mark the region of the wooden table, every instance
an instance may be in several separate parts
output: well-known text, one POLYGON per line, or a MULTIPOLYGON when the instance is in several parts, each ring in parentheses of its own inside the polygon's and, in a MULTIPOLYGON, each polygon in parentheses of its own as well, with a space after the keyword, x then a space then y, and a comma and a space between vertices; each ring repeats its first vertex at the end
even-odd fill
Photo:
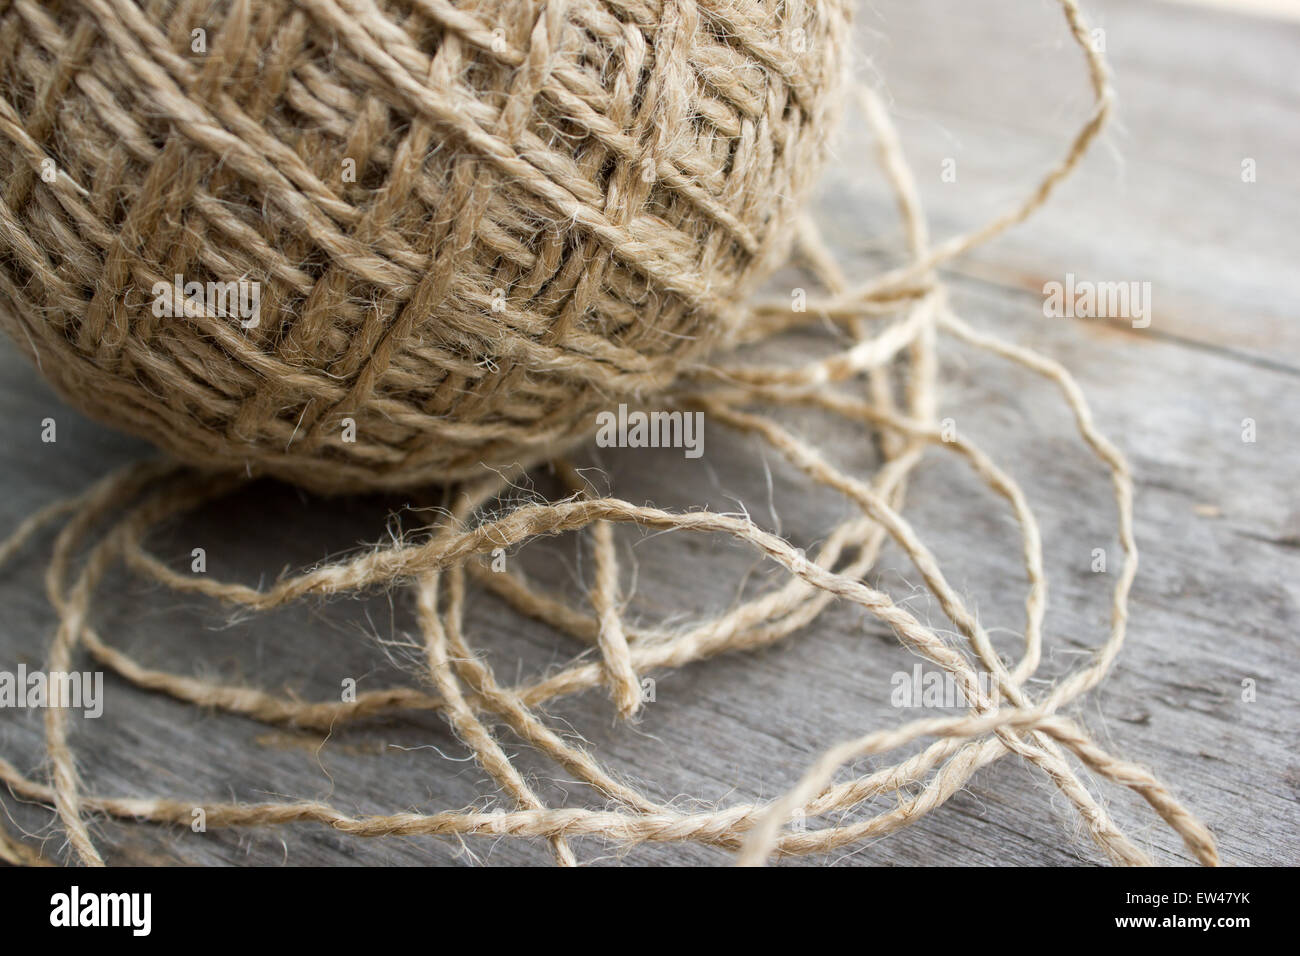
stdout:
MULTIPOLYGON (((1101 426, 1129 456, 1138 478, 1137 527, 1142 556, 1129 641, 1108 682, 1072 711, 1114 752, 1152 767, 1216 831, 1227 864, 1296 863, 1300 858, 1297 658, 1300 606, 1300 330, 1295 284, 1300 256, 1300 26, 1294 19, 1136 0, 1089 0, 1090 16, 1103 30, 1121 101, 1116 125, 1043 214, 949 269, 955 305, 970 322, 1065 360, 1083 382, 1101 426), (1043 284, 1066 277, 1151 282, 1152 326, 1043 316, 1043 284), (1241 440, 1245 418, 1254 419, 1257 441, 1241 440)), ((600 689, 547 706, 552 725, 585 738, 612 769, 681 807, 774 797, 791 784, 824 746, 917 715, 890 707, 891 676, 914 662, 888 631, 849 607, 834 607, 803 633, 756 654, 731 655, 656 676, 656 698, 636 725, 619 725, 600 689)), ((878 77, 895 113, 937 237, 973 227, 1006 206, 1059 154, 1089 103, 1081 62, 1050 2, 881 0, 861 5, 856 26, 862 77, 878 77)), ((75 721, 73 743, 89 790, 206 799, 324 798, 357 813, 507 805, 435 713, 338 730, 328 740, 197 710, 107 677, 104 717, 75 721)), ((243 619, 119 575, 101 591, 96 620, 109 640, 155 666, 329 700, 348 676, 370 689, 404 681, 413 624, 409 595, 303 606, 243 619)), ((1094 547, 1118 554, 1106 477, 1079 444, 1055 392, 1028 374, 950 343, 944 345, 943 410, 1022 481, 1043 525, 1052 590, 1042 677, 1059 676, 1105 636, 1110 575, 1092 572, 1094 547)), ((910 829, 815 862, 866 864, 1092 863, 1100 859, 1047 779, 1010 757, 978 772, 963 792, 910 829)), ((179 566, 197 545, 206 548, 210 573, 254 582, 382 538, 385 518, 403 499, 319 501, 261 482, 235 497, 168 527, 153 545, 179 566)), ((670 507, 740 508, 805 547, 847 513, 845 503, 810 490, 784 463, 718 428, 708 431, 704 458, 687 461, 679 451, 600 450, 595 457, 621 495, 670 507)), ((348 838, 317 826, 201 833, 94 819, 96 839, 111 863, 314 864, 540 863, 550 858, 542 842, 348 838)), ((0 529, 148 450, 67 410, 11 348, 0 352, 0 529), (57 419, 57 443, 41 442, 43 418, 57 419)), ((907 513, 1007 652, 1014 648, 1023 598, 1015 529, 998 504, 949 457, 934 452, 912 485, 907 513)), ((623 530, 619 538, 632 619, 685 622, 782 576, 725 541, 623 530)), ((880 269, 902 236, 859 118, 852 119, 819 200, 820 220, 857 275, 880 269)), ((53 619, 40 585, 48 550, 34 544, 0 576, 0 669, 42 666, 53 619)), ((479 595, 470 606, 470 631, 506 680, 558 666, 577 652, 569 641, 479 595)), ((1187 860, 1179 840, 1128 792, 1093 782, 1121 826, 1162 861, 1187 860)), ((618 849, 578 840, 584 862, 723 863, 726 855, 692 845, 618 849)), ((591 568, 569 536, 519 555, 529 573, 576 588, 591 568)), ((30 773, 43 766, 40 714, 0 713, 0 752, 30 773)), ((888 549, 868 581, 906 598, 921 620, 941 621, 902 554, 888 549)), ((11 827, 57 860, 68 853, 51 813, 0 794, 11 827)), ((864 436, 808 417, 794 419, 840 463, 866 473, 875 459, 864 436)), ((587 799, 579 786, 505 737, 550 803, 587 799)))

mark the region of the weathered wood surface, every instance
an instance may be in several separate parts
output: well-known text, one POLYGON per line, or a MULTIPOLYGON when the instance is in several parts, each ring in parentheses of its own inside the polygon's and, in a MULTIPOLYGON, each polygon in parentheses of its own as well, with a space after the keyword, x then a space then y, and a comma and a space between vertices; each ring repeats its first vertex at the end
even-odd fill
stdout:
MULTIPOLYGON (((1105 34, 1121 97, 1120 122, 1043 215, 955 266, 955 302, 968 320, 1066 360, 1086 387, 1100 424, 1128 454, 1138 474, 1138 531, 1142 554, 1129 642, 1110 680, 1076 712, 1110 748, 1153 767, 1214 829, 1228 864, 1300 861, 1297 657, 1300 592, 1300 329, 1294 285, 1300 253, 1300 24, 1161 3, 1093 0, 1088 7, 1105 34), (1065 276, 1153 283, 1154 321, 1150 329, 1042 317, 1042 283, 1065 276), (1258 441, 1242 443, 1242 419, 1257 421, 1258 441), (1242 679, 1257 681, 1258 700, 1242 702, 1242 679), (1245 157, 1256 160, 1257 182, 1242 183, 1245 157)), ((880 626, 841 606, 783 645, 658 675, 657 698, 636 726, 617 725, 601 690, 548 706, 554 724, 582 734, 615 771, 682 805, 771 797, 792 783, 824 745, 916 715, 889 706, 890 675, 914 662, 880 626)), ((1008 203, 1058 154, 1088 102, 1081 66, 1052 3, 878 0, 860 9, 857 29, 863 76, 882 75, 938 236, 975 225, 1008 203), (941 163, 956 159, 957 183, 941 182, 941 163)), ((339 730, 327 741, 198 711, 107 677, 105 717, 75 722, 74 742, 88 788, 101 793, 209 798, 324 797, 359 813, 503 804, 436 714, 339 730)), ((1058 675, 1104 637, 1110 576, 1091 573, 1092 548, 1116 550, 1106 477, 1079 444, 1055 393, 1040 380, 965 348, 945 347, 944 410, 1023 482, 1043 526, 1052 591, 1043 677, 1058 675)), ((118 577, 102 590, 96 618, 108 639, 153 665, 329 699, 347 676, 369 689, 408 679, 396 664, 410 649, 377 643, 413 630, 408 597, 307 606, 233 623, 218 609, 118 577)), ((1079 863, 1098 860, 1043 776, 1008 758, 977 774, 965 791, 912 828, 818 862, 865 864, 1079 863)), ((261 483, 161 534, 156 547, 177 562, 203 545, 213 573, 254 581, 381 537, 385 514, 402 500, 321 502, 261 483)), ((686 462, 677 451, 599 452, 619 494, 671 507, 746 508, 799 544, 812 545, 846 505, 808 488, 772 455, 711 428, 702 460, 686 462)), ((356 840, 316 827, 194 833, 96 820, 94 830, 111 863, 229 864, 547 862, 545 845, 514 841, 356 840)), ((0 353, 0 529, 148 449, 84 420, 60 404, 11 348, 0 353), (57 418, 58 443, 42 444, 39 422, 57 418)), ((912 486, 908 514, 1010 654, 1024 599, 1013 526, 998 504, 953 461, 936 452, 912 486)), ((631 615, 680 620, 729 605, 747 568, 750 588, 781 576, 734 545, 700 538, 623 534, 625 584, 636 573, 631 615)), ((869 164, 865 133, 850 129, 820 203, 831 239, 865 271, 899 238, 889 194, 869 164)), ((46 551, 32 545, 16 566, 0 571, 0 669, 41 666, 53 621, 40 587, 46 551)), ((507 679, 561 664, 576 651, 566 640, 479 597, 471 604, 471 629, 507 679)), ((1188 859, 1177 838, 1126 791, 1101 789, 1117 821, 1162 860, 1188 859)), ((28 772, 42 768, 40 714, 0 713, 0 752, 28 772)), ((624 854, 580 840, 584 862, 725 862, 723 853, 692 846, 641 847, 624 854)), ((533 573, 573 583, 588 571, 570 537, 520 556, 533 573)), ((0 795, 10 822, 57 859, 67 851, 49 812, 0 795)), ((860 435, 803 417, 800 422, 840 463, 866 470, 873 461, 860 435)), ((561 772, 521 753, 545 800, 582 799, 561 772)), ((916 575, 891 549, 871 581, 906 596, 916 575)), ((941 619, 919 592, 910 605, 924 619, 941 619)))

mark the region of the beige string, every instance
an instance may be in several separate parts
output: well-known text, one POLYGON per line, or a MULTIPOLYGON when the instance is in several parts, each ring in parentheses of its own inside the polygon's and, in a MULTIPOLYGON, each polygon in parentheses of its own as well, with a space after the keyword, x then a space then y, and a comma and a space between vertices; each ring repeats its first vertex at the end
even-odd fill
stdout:
MULTIPOLYGON (((591 527, 594 561, 594 581, 590 593, 590 600, 599 624, 597 642, 619 718, 626 719, 634 715, 642 704, 640 682, 634 669, 627 639, 617 605, 618 595, 618 572, 616 548, 612 524, 598 520, 591 527)), ((565 462, 560 464, 561 475, 570 489, 579 494, 586 494, 586 484, 572 467, 565 462)))
MULTIPOLYGON (((1064 157, 1021 203, 976 231, 931 246, 913 179, 888 115, 874 95, 863 90, 859 104, 878 137, 882 170, 895 190, 907 237, 909 264, 852 288, 810 223, 801 224, 795 253, 827 289, 802 316, 768 302, 755 305, 736 339, 751 342, 824 317, 851 339, 831 354, 793 369, 728 362, 691 369, 665 400, 769 445, 814 483, 844 495, 860 512, 831 530, 811 557, 744 517, 700 511, 677 513, 592 494, 566 461, 556 465, 575 495, 559 501, 526 503, 490 518, 483 512, 510 483, 505 473, 467 484, 420 542, 400 541, 257 588, 178 573, 146 550, 151 528, 241 487, 245 478, 153 463, 125 468, 73 501, 52 505, 26 520, 0 548, 0 561, 15 556, 42 526, 72 513, 56 539, 46 587, 60 622, 50 652, 50 668, 70 664, 77 647, 136 686, 266 722, 326 731, 345 721, 418 710, 439 711, 516 808, 505 812, 451 811, 356 817, 318 801, 244 804, 193 802, 171 797, 119 798, 82 793, 63 710, 50 710, 45 723, 51 782, 41 784, 0 758, 0 776, 17 796, 55 807, 78 860, 101 863, 84 818, 89 812, 160 823, 188 823, 197 805, 212 827, 312 822, 357 836, 416 835, 545 838, 562 865, 577 862, 567 840, 589 834, 617 844, 689 840, 739 851, 739 862, 754 865, 775 856, 819 853, 894 832, 942 806, 977 770, 1012 752, 1042 770, 1075 809, 1098 846, 1117 863, 1146 864, 1150 857, 1120 830, 1071 763, 1141 795, 1203 864, 1218 862, 1213 835, 1148 770, 1109 755, 1063 712, 1102 681, 1121 650, 1127 629, 1129 592, 1137 569, 1131 475, 1122 454, 1098 431, 1083 394, 1063 365, 978 331, 953 314, 935 267, 1027 218, 1075 167, 1105 122, 1112 101, 1106 70, 1073 0, 1060 0, 1071 33, 1086 57, 1096 104, 1064 157), (844 741, 820 754, 795 787, 775 801, 685 813, 654 801, 547 726, 536 708, 547 700, 601 685, 609 689, 620 717, 633 715, 640 703, 640 675, 778 642, 808 627, 833 600, 854 602, 891 627, 906 647, 950 673, 973 706, 967 715, 918 720, 844 741), (348 702, 307 702, 148 668, 103 641, 90 619, 93 595, 106 570, 117 562, 170 588, 261 611, 309 597, 409 586, 414 590, 430 689, 403 687, 367 692, 348 702), (1039 526, 1020 486, 969 439, 944 435, 937 426, 937 347, 945 336, 1034 372, 1059 388, 1083 441, 1111 475, 1123 560, 1111 594, 1111 628, 1088 662, 1039 694, 1026 689, 1043 656, 1047 588, 1039 526), (1023 655, 1006 663, 903 513, 907 479, 931 447, 954 453, 1011 510, 1021 533, 1026 590, 1023 655), (790 580, 707 621, 674 630, 645 627, 620 615, 615 527, 620 524, 732 536, 789 571, 790 580), (464 598, 469 581, 599 653, 598 661, 580 658, 558 672, 514 688, 501 684, 464 629, 464 598), (494 574, 480 559, 498 547, 517 548, 534 537, 590 529, 594 561, 589 610, 575 607, 511 571, 494 574), (853 424, 878 442, 885 460, 868 481, 833 466, 817 449, 754 408, 803 405, 853 424), (588 786, 606 805, 546 807, 528 786, 484 720, 491 717, 588 786), (864 579, 888 539, 902 550, 964 643, 954 646, 864 579), (894 765, 836 782, 837 772, 854 761, 905 747, 927 737, 933 741, 894 765), (787 824, 846 814, 883 795, 892 807, 858 819, 802 829, 787 824), (996 696, 981 692, 976 665, 995 678, 996 696)), ((0 834, 0 857, 15 863, 42 859, 22 841, 0 834)))
POLYGON ((798 0, 773 15, 756 3, 717 0, 243 0, 207 6, 182 0, 77 0, 62 5, 16 0, 0 7, 0 322, 69 403, 205 468, 256 471, 329 493, 413 487, 480 476, 483 468, 540 462, 583 437, 610 395, 659 394, 683 364, 710 351, 743 316, 739 304, 787 252, 799 206, 819 177, 841 103, 851 36, 847 0, 798 0), (246 329, 224 317, 188 322, 154 315, 151 289, 183 281, 256 280, 261 287, 257 325, 246 329), (206 50, 191 50, 191 29, 205 30, 206 50))

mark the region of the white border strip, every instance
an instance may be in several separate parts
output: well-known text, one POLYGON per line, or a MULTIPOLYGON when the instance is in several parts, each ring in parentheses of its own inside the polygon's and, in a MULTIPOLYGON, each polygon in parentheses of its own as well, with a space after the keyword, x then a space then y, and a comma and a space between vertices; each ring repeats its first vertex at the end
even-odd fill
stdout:
POLYGON ((1167 3, 1213 8, 1226 12, 1292 21, 1300 21, 1300 0, 1163 0, 1167 3))

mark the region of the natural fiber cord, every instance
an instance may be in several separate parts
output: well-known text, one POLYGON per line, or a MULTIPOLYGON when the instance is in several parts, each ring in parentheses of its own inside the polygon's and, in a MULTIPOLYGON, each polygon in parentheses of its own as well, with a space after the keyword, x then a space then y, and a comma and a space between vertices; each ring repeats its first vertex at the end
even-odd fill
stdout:
POLYGON ((817 175, 841 94, 847 27, 841 0, 783 3, 773 18, 762 5, 518 0, 274 0, 136 5, 134 0, 88 0, 50 5, 15 2, 0 21, 0 180, 5 183, 0 270, 0 320, 66 399, 92 416, 141 435, 193 465, 271 474, 323 492, 406 487, 481 475, 483 468, 541 461, 590 430, 591 418, 612 396, 661 392, 683 360, 703 353, 739 319, 738 302, 787 250, 795 211, 817 175), (175 285, 258 281, 257 303, 245 285, 246 314, 156 315, 157 298, 175 285), (191 26, 201 32, 204 55, 192 55, 191 26))
MULTIPOLYGON (((1070 32, 1085 56, 1095 103, 1068 151, 1021 203, 977 231, 932 244, 898 137, 876 96, 862 90, 857 104, 876 133, 908 236, 907 264, 853 287, 806 220, 793 230, 796 256, 826 287, 800 314, 784 303, 726 304, 781 242, 783 209, 757 210, 766 190, 803 187, 802 151, 821 149, 825 88, 839 68, 786 61, 760 3, 638 5, 518 2, 501 51, 477 6, 425 1, 401 24, 367 3, 266 4, 267 18, 235 2, 225 28, 266 54, 245 114, 146 17, 123 0, 87 0, 85 17, 60 23, 29 1, 3 13, 0 64, 27 77, 21 125, 10 87, 0 101, 10 161, 36 175, 58 123, 108 123, 54 188, 12 176, 0 209, 5 291, 46 371, 70 392, 80 376, 101 375, 129 426, 161 433, 168 448, 225 469, 197 469, 167 461, 135 465, 31 517, 0 545, 0 563, 16 555, 42 527, 63 518, 45 583, 59 618, 49 667, 66 667, 80 650, 136 686, 260 721, 326 731, 349 719, 437 709, 516 809, 352 816, 325 802, 218 803, 177 796, 122 798, 82 792, 64 710, 47 711, 48 783, 0 759, 0 776, 17 796, 56 807, 79 861, 100 864, 87 815, 186 825, 201 807, 208 827, 317 823, 355 836, 429 835, 545 838, 561 865, 578 862, 568 839, 591 834, 614 843, 693 841, 738 851, 741 863, 818 852, 891 833, 940 808, 981 767, 1013 753, 1044 772, 1110 859, 1131 865, 1150 862, 1080 777, 1078 766, 1140 794, 1203 864, 1218 861, 1213 835, 1147 770, 1106 753, 1065 711, 1103 680, 1123 646, 1137 558, 1129 466, 1097 428, 1078 385, 1058 362, 977 331, 954 314, 935 268, 1029 216, 1075 167, 1109 116, 1112 89, 1074 0, 1059 0, 1070 32), (972 711, 867 733, 828 749, 789 793, 772 802, 689 812, 659 803, 614 775, 538 713, 545 700, 603 685, 623 717, 636 712, 641 675, 796 636, 835 600, 854 603, 891 627, 906 647, 953 675, 972 711), (166 587, 258 611, 309 598, 385 587, 412 591, 422 639, 425 683, 316 703, 145 667, 99 635, 92 614, 97 585, 116 562, 166 587), (1083 440, 1112 481, 1123 564, 1115 578, 1109 630, 1087 662, 1052 686, 1030 685, 1044 647, 1047 585, 1038 523, 1017 483, 974 444, 939 430, 937 350, 942 339, 961 341, 1036 373, 1062 393, 1083 440), (480 456, 522 458, 532 435, 550 441, 592 430, 591 408, 625 389, 658 388, 666 406, 692 410, 774 449, 814 485, 839 491, 857 510, 807 556, 745 515, 670 511, 591 494, 572 467, 559 463, 573 496, 492 510, 510 475, 471 467, 480 456), (260 469, 328 489, 473 473, 425 537, 367 551, 257 588, 177 572, 146 550, 151 529, 248 483, 231 456, 236 447, 260 469), (932 448, 954 453, 1007 505, 1021 530, 1026 592, 1023 656, 1008 664, 901 511, 908 478, 932 448), (731 536, 788 570, 790 581, 693 626, 658 632, 622 620, 613 524, 731 536), (271 322, 253 332, 176 333, 164 351, 161 327, 128 319, 122 296, 171 268, 167 257, 223 275, 271 273, 271 322), (466 592, 476 585, 599 653, 537 681, 501 684, 463 626, 466 592), (285 148, 287 115, 272 103, 279 90, 328 139, 350 142, 390 177, 409 148, 434 152, 437 175, 380 200, 372 223, 310 172, 311 147, 285 148), (492 549, 588 528, 595 557, 588 611, 482 562, 492 549), (806 407, 851 422, 879 441, 885 460, 870 480, 844 473, 762 407, 806 407), (737 345, 826 319, 852 341, 801 367, 774 367, 696 353, 720 329, 737 345), (950 641, 865 580, 887 540, 900 547, 962 640, 950 641), (591 788, 598 805, 546 806, 492 729, 498 723, 591 788), (167 174, 134 179, 122 235, 103 235, 109 194, 86 193, 76 174, 121 184, 147 166, 167 174), (188 163, 195 142, 239 131, 226 172, 204 185, 188 163), (293 57, 310 25, 326 21, 341 39, 331 68, 293 57), (263 178, 264 193, 240 193, 239 210, 264 201, 283 233, 229 211, 222 196, 239 177, 263 178), (155 141, 119 97, 138 88, 178 130, 155 141), (844 765, 925 739, 926 748, 859 778, 835 779, 844 765), (328 438, 328 422, 344 408, 355 412, 370 445, 347 450, 328 438), (574 124, 567 139, 511 111, 522 88, 531 107, 574 124), (413 308, 449 304, 446 340, 419 333, 413 308), (812 821, 886 795, 893 805, 877 815, 819 827, 812 821), (507 274, 511 309, 492 318, 484 278, 507 274), (481 78, 471 99, 431 94, 463 69, 481 78), (651 192, 622 179, 645 154, 655 158, 651 192), (460 197, 445 217, 431 206, 429 188, 460 197), (475 159, 435 158, 444 136, 475 159), (183 229, 166 203, 179 197, 190 218, 183 229), (395 103, 407 104, 409 125, 396 137, 395 103), (182 90, 208 90, 189 116, 182 90), (329 238, 321 259, 301 237, 329 238), (691 91, 675 104, 658 104, 668 89, 691 91), (56 107, 76 87, 70 120, 56 107)), ((776 22, 817 32, 831 48, 846 44, 834 5, 783 3, 776 22)), ((3 836, 0 858, 37 863, 36 851, 3 836)), ((243 59, 229 65, 235 87, 251 82, 243 59)))

